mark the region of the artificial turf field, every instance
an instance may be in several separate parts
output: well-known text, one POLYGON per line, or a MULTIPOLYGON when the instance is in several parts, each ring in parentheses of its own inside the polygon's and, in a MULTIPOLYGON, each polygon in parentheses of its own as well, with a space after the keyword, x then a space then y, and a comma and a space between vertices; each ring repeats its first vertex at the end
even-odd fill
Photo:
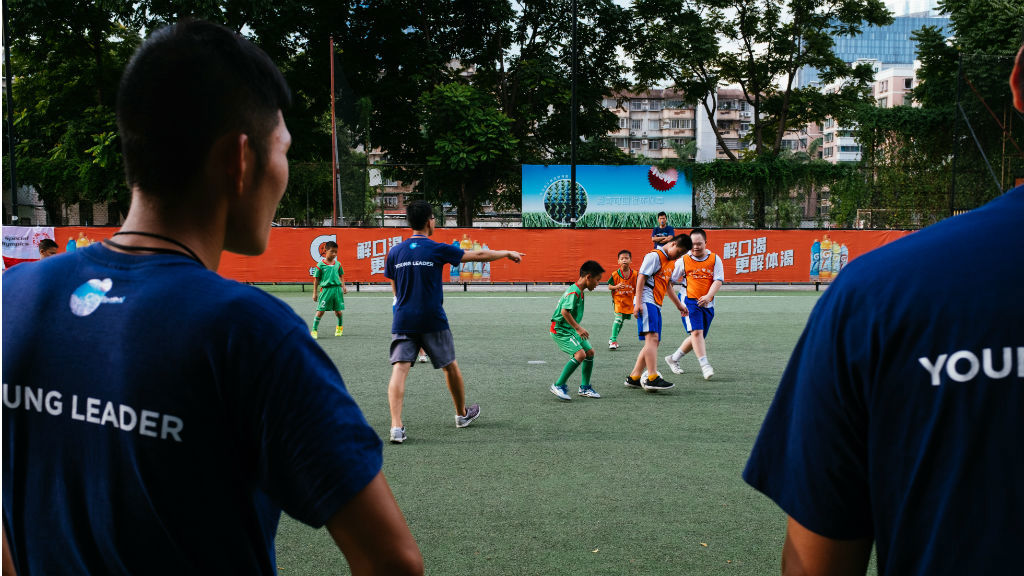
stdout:
MULTIPOLYGON (((679 345, 684 333, 675 314, 667 313, 658 369, 677 387, 661 394, 626 388, 622 384, 639 351, 635 320, 627 321, 619 337, 620 350, 606 350, 612 322, 610 294, 601 288, 587 295, 583 326, 590 331, 596 354, 592 382, 602 399, 578 398, 579 369, 570 380, 571 402, 560 401, 547 390, 569 357, 558 350, 546 331, 560 292, 448 292, 445 303, 467 389, 467 400, 480 403, 482 416, 469 428, 455 429, 453 406, 439 370, 417 363, 408 378, 403 417, 409 438, 403 445, 387 444, 390 422, 387 401, 391 307, 390 292, 350 292, 346 297, 345 336, 334 338, 334 314, 328 313, 321 322, 319 343, 333 360, 369 421, 384 440, 384 472, 422 552, 428 575, 629 575, 778 574, 786 518, 777 506, 742 482, 741 472, 786 362, 820 292, 721 292, 707 348, 716 376, 704 382, 693 354, 683 358, 684 375, 673 375, 660 359, 679 345)), ((281 575, 347 574, 347 564, 325 530, 314 530, 284 516, 276 541, 281 575)), ((274 292, 312 324, 314 305, 311 292, 274 292)))

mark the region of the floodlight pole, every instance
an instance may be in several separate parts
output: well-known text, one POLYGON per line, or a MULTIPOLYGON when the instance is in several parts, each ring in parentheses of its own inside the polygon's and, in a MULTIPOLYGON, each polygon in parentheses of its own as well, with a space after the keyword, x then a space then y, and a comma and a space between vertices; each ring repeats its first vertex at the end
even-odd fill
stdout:
MULTIPOLYGON (((330 54, 330 69, 331 77, 330 81, 331 95, 331 118, 332 140, 332 226, 338 226, 338 215, 341 210, 340 192, 341 188, 340 182, 338 144, 336 124, 335 101, 336 101, 334 60, 335 54, 333 36, 329 36, 330 54)), ((344 224, 344 217, 342 212, 341 217, 341 223, 344 224)))
POLYGON ((575 229, 577 221, 577 193, 576 186, 577 140, 577 33, 578 14, 577 9, 577 0, 572 0, 571 4, 572 18, 571 49, 571 99, 570 130, 571 134, 570 147, 571 164, 570 185, 570 227, 575 229))

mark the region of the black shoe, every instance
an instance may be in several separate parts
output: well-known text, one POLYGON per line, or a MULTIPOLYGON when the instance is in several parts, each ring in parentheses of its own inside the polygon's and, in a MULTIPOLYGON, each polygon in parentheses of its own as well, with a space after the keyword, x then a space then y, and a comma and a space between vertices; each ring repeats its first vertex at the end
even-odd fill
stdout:
POLYGON ((658 376, 654 381, 647 380, 642 383, 642 388, 646 391, 653 392, 670 389, 674 387, 674 384, 663 379, 662 377, 658 376))
POLYGON ((642 384, 640 379, 635 379, 628 375, 624 382, 624 386, 630 388, 642 388, 642 384))

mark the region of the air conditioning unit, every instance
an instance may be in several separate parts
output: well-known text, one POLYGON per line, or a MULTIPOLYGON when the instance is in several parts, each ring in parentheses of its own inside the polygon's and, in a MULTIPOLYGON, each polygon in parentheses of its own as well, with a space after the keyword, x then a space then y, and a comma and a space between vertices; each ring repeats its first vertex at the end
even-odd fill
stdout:
POLYGON ((649 144, 649 140, 645 139, 643 140, 642 141, 642 146, 648 146, 649 144))

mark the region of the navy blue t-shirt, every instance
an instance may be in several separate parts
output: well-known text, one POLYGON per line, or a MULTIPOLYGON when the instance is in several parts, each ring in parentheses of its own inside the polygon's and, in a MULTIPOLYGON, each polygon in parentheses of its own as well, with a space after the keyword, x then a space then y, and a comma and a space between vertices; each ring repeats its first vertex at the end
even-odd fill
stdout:
POLYGON ((182 255, 122 255, 97 244, 73 253, 13 267, 3 276, 3 513, 18 574, 275 574, 274 540, 281 510, 310 526, 321 526, 377 475, 381 467, 381 442, 354 402, 332 362, 309 336, 305 323, 285 304, 255 288, 224 279, 182 255))
MULTIPOLYGON (((675 236, 675 232, 673 227, 668 225, 664 228, 658 227, 653 228, 652 233, 652 237, 670 237, 670 238, 675 236)), ((656 242, 654 244, 655 247, 662 245, 656 242)))
POLYGON ((387 254, 385 276, 395 282, 397 301, 393 318, 392 333, 401 334, 439 332, 450 328, 443 308, 442 269, 444 264, 459 265, 464 254, 463 250, 457 246, 436 242, 422 235, 415 235, 395 246, 387 254))
POLYGON ((773 500, 802 526, 833 539, 875 538, 880 575, 1005 574, 1020 572, 1018 545, 1024 533, 1024 310, 1022 301, 1024 245, 1024 187, 1016 188, 979 209, 929 227, 853 260, 817 303, 789 362, 742 477, 773 500))

